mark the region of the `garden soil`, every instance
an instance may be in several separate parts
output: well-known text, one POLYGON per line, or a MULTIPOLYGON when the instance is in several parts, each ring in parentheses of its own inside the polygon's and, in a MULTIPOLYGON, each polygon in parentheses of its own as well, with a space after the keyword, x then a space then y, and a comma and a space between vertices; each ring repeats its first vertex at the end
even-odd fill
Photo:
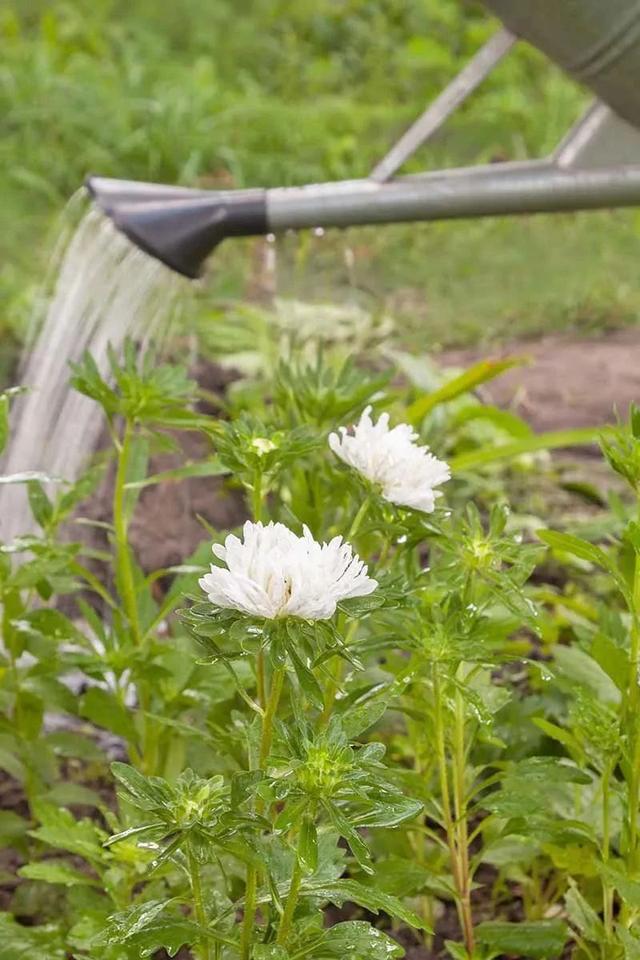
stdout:
MULTIPOLYGON (((592 426, 614 421, 616 408, 622 418, 626 416, 629 402, 640 401, 640 332, 636 328, 607 332, 596 340, 561 336, 548 336, 538 340, 514 342, 488 354, 491 358, 521 357, 525 365, 515 367, 479 390, 483 400, 513 411, 529 422, 536 431, 543 431, 592 426)), ((438 358, 443 364, 464 367, 487 356, 487 350, 463 349, 443 352, 438 358)))

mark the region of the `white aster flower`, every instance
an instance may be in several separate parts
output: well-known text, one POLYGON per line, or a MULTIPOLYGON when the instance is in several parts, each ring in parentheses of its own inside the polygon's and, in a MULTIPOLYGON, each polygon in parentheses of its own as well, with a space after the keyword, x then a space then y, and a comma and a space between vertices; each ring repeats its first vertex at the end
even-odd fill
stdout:
POLYGON ((212 564, 211 572, 198 580, 210 602, 220 607, 236 609, 248 615, 274 619, 289 616, 312 620, 332 618, 339 600, 371 594, 377 588, 377 582, 369 577, 366 565, 353 552, 351 546, 337 537, 326 543, 316 542, 307 527, 300 538, 281 523, 246 523, 243 527, 243 541, 234 535, 227 536, 224 546, 214 543, 212 553, 226 564, 226 569, 212 564))
POLYGON ((371 416, 371 406, 367 406, 351 434, 344 427, 329 436, 329 445, 335 454, 373 483, 379 485, 383 496, 393 503, 429 513, 434 510, 436 498, 442 495, 435 488, 450 479, 450 469, 447 463, 440 460, 430 453, 428 447, 416 444, 418 437, 409 424, 401 424, 389 429, 389 414, 383 413, 374 425, 371 416))

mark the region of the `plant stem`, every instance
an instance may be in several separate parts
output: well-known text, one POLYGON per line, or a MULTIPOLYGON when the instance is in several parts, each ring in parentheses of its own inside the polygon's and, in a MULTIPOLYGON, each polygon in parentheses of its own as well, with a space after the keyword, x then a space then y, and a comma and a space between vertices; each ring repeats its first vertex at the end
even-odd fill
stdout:
MULTIPOLYGON (((195 913, 198 924, 204 931, 208 925, 202 892, 200 869, 199 865, 191 849, 189 847, 187 854, 188 867, 193 895, 195 913)), ((201 941, 202 960, 210 960, 210 945, 207 936, 203 933, 201 941)))
POLYGON ((303 873, 299 858, 296 857, 296 861, 292 876, 289 892, 277 935, 276 944, 284 946, 288 940, 294 915, 298 900, 303 873))
MULTIPOLYGON (((139 620, 134 571, 128 539, 128 521, 125 508, 125 488, 129 466, 134 426, 130 419, 126 419, 121 441, 117 445, 118 457, 113 500, 113 520, 116 554, 117 583, 133 644, 138 649, 142 644, 142 633, 139 620)), ((137 683, 142 724, 142 736, 141 765, 147 774, 154 774, 157 762, 157 737, 152 724, 147 716, 150 706, 149 692, 145 683, 140 678, 137 683)))
MULTIPOLYGON (((319 723, 321 727, 325 726, 328 722, 335 706, 337 696, 340 690, 343 679, 344 665, 344 660, 340 657, 336 657, 336 662, 326 686, 323 709, 319 719, 319 723)), ((349 625, 344 636, 344 644, 347 648, 358 628, 359 621, 354 619, 349 625)))
POLYGON ((457 903, 460 923, 467 952, 471 956, 474 950, 474 935, 470 897, 470 877, 468 847, 468 830, 466 818, 465 780, 464 776, 466 759, 464 729, 465 724, 464 703, 460 692, 456 690, 456 702, 453 745, 454 749, 452 769, 455 818, 451 803, 445 733, 444 729, 442 691, 438 664, 434 662, 432 672, 434 699, 434 729, 436 744, 436 753, 443 810, 443 817, 451 859, 453 879, 458 896, 457 903))
MULTIPOLYGON (((610 851, 610 813, 609 796, 611 773, 611 766, 607 764, 602 777, 602 858, 604 865, 608 862, 610 851)), ((603 946, 603 960, 606 960, 606 951, 611 940, 613 925, 613 892, 604 876, 602 880, 603 896, 603 913, 606 942, 603 946)))
POLYGON ((259 650, 256 659, 256 678, 258 702, 261 708, 265 708, 266 695, 265 676, 265 658, 263 650, 259 650))
POLYGON ((249 865, 247 869, 245 889, 245 897, 243 921, 241 933, 240 946, 240 956, 241 960, 250 960, 257 902, 257 869, 253 866, 249 865))
POLYGON ((638 705, 639 697, 638 674, 640 662, 640 555, 636 553, 634 575, 634 583, 631 614, 632 618, 628 684, 626 710, 626 720, 628 727, 632 732, 631 741, 631 756, 628 786, 628 857, 630 870, 635 870, 638 865, 638 808, 640 804, 640 738, 638 728, 638 705))
POLYGON ((350 542, 356 535, 359 529, 371 503, 371 496, 367 495, 363 501, 353 520, 350 528, 345 538, 344 538, 346 542, 350 542))
POLYGON ((465 780, 466 757, 465 740, 465 709, 464 700, 459 689, 456 689, 455 700, 454 751, 453 774, 455 811, 458 840, 459 874, 460 885, 459 890, 461 906, 461 916, 466 949, 471 957, 475 948, 473 921, 471 907, 471 879, 469 867, 469 851, 465 780))
POLYGON ((438 663, 433 663, 432 668, 432 678, 434 698, 434 729, 436 753, 440 790, 442 802, 444 825, 451 857, 454 881, 457 890, 459 886, 458 869, 458 859, 456 845, 457 840, 451 804, 443 720, 443 708, 440 676, 438 663))
MULTIPOLYGON (((271 689, 262 720, 262 727, 258 765, 260 769, 264 766, 270 752, 273 738, 273 724, 281 697, 285 676, 285 669, 283 665, 274 671, 271 682, 271 689)), ((240 943, 240 960, 249 960, 251 955, 257 902, 258 873, 256 867, 248 865, 246 876, 244 912, 240 943)))
POLYGON ((282 692, 285 676, 285 666, 280 666, 274 671, 271 683, 271 688, 264 715, 262 722, 262 732, 259 755, 259 767, 262 768, 265 764, 270 752, 273 739, 273 724, 278 708, 282 692))
POLYGON ((138 647, 141 638, 138 614, 134 576, 128 540, 128 522, 125 510, 125 487, 128 471, 133 433, 133 424, 127 418, 118 452, 118 459, 113 502, 113 516, 116 550, 116 560, 122 594, 122 600, 134 643, 138 647))
POLYGON ((254 475, 254 480, 252 488, 252 509, 254 521, 259 523, 262 519, 262 474, 257 470, 254 475))

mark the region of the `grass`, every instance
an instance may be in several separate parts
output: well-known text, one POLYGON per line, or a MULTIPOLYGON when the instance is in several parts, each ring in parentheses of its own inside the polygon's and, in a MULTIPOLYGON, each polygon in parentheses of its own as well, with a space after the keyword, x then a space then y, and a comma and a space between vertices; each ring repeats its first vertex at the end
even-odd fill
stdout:
MULTIPOLYGON (((159 5, 148 0, 7 0, 0 15, 0 112, 5 123, 0 149, 3 201, 0 213, 0 330, 21 332, 55 237, 55 222, 65 202, 90 171, 113 176, 216 186, 275 185, 362 176, 494 28, 477 5, 449 0, 412 0, 399 8, 392 0, 363 0, 284 3, 280 0, 245 2, 183 0, 177 5, 159 5)), ((626 212, 356 229, 287 243, 281 274, 282 289, 301 298, 356 298, 391 311, 397 318, 404 341, 421 349, 494 340, 556 329, 592 330, 636 321, 640 300, 635 282, 636 215, 626 212), (344 266, 344 245, 354 250, 355 267, 349 276, 344 266)), ((586 102, 582 93, 524 45, 505 61, 441 137, 420 152, 407 169, 545 154, 586 102)), ((246 245, 233 242, 216 254, 212 292, 242 297, 247 274, 246 245)))

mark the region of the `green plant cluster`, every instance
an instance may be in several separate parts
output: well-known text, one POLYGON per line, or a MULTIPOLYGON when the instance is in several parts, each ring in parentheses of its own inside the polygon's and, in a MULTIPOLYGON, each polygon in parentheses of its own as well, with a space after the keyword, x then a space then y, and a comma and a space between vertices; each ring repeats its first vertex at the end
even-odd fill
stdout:
MULTIPOLYGON (((198 960, 318 960, 402 956, 397 930, 457 960, 489 960, 507 955, 553 960, 572 944, 573 960, 632 960, 640 942, 640 739, 637 726, 640 538, 626 498, 618 501, 603 546, 570 532, 541 531, 537 539, 504 502, 501 465, 530 470, 540 449, 594 439, 593 431, 536 436, 516 418, 480 404, 472 390, 509 364, 484 363, 425 388, 401 386, 392 371, 375 375, 331 350, 312 360, 292 359, 228 395, 225 420, 199 412, 197 387, 180 367, 137 361, 130 343, 105 378, 88 355, 72 372, 72 386, 101 405, 112 440, 113 502, 110 520, 100 522, 105 549, 90 548, 67 532, 83 528, 79 507, 109 466, 104 457, 72 487, 30 473, 1 478, 25 486, 39 532, 0 547, 3 654, 0 675, 0 768, 22 798, 16 807, 0 811, 0 842, 19 864, 9 909, 0 915, 0 958, 134 960, 187 950, 198 960), (341 599, 331 618, 270 617, 211 602, 196 584, 225 534, 209 529, 196 553, 175 568, 144 572, 132 548, 130 532, 138 498, 149 483, 218 475, 242 492, 253 523, 273 521, 327 542, 341 535, 358 551, 378 585, 369 595, 341 599), (452 467, 454 478, 430 515, 386 500, 381 487, 337 459, 326 442, 330 430, 353 423, 367 403, 411 424, 452 467), (210 442, 210 456, 165 474, 149 474, 151 454, 175 447, 183 430, 199 430, 210 442), (448 910, 459 933, 442 944, 438 930, 448 910), (566 577, 545 578, 545 566, 561 560, 566 577), (325 926, 328 905, 337 923, 325 926)), ((603 438, 604 455, 638 496, 638 413, 603 438)), ((6 442, 13 391, 0 400, 0 440, 6 442)))

